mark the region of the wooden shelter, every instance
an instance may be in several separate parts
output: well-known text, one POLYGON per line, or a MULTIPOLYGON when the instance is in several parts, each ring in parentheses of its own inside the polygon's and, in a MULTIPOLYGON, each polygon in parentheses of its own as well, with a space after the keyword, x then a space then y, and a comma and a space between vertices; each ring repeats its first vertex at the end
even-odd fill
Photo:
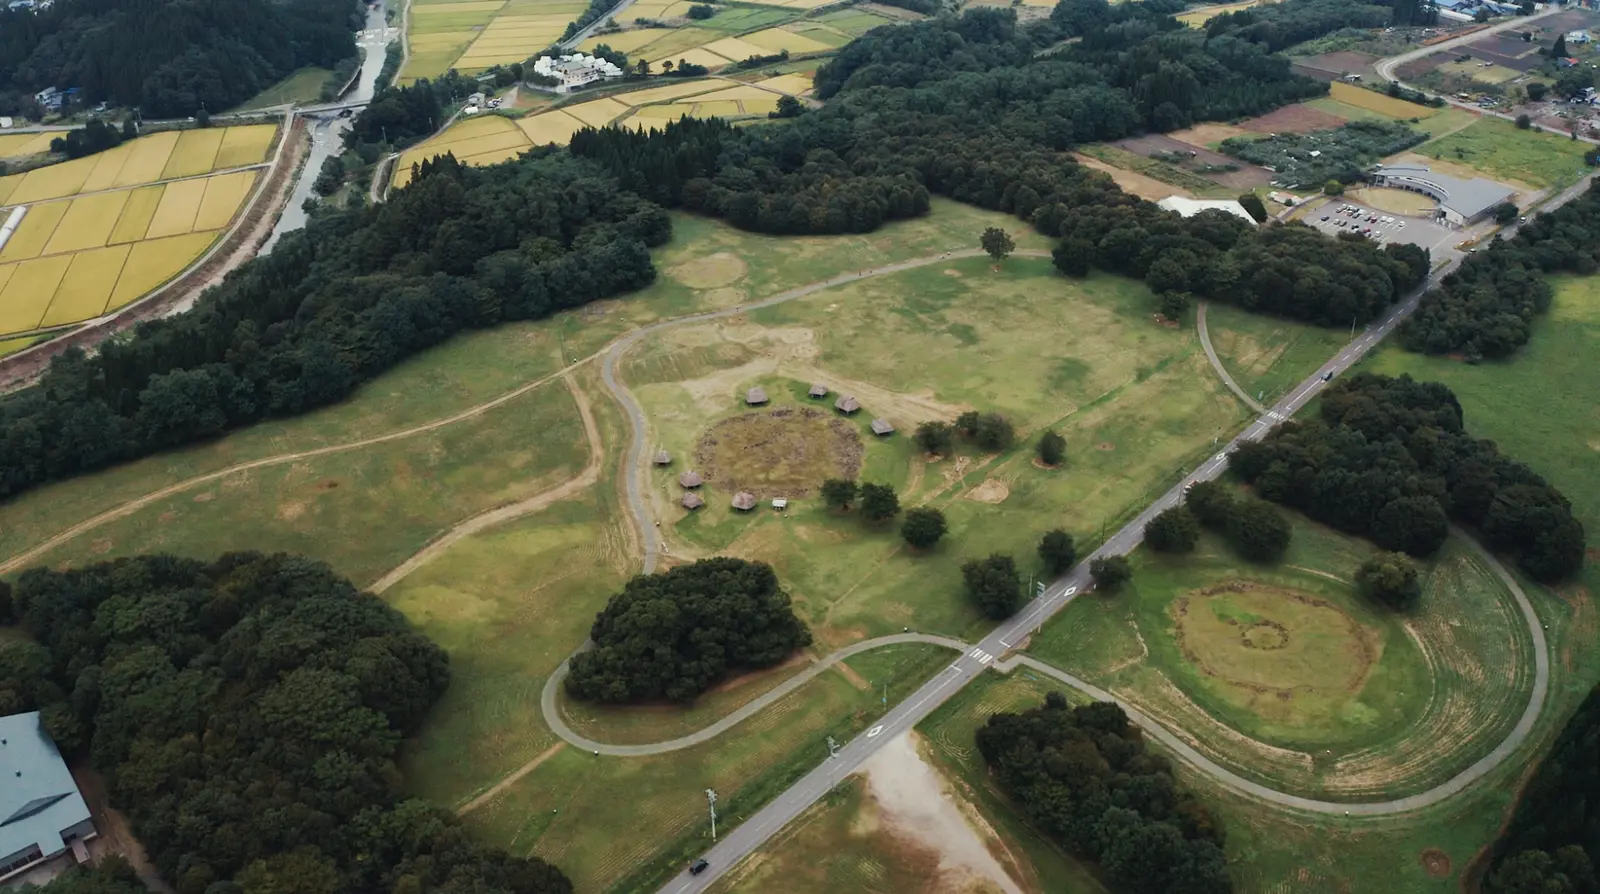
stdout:
POLYGON ((748 492, 741 491, 732 498, 731 504, 734 509, 742 511, 747 511, 753 509, 756 505, 756 499, 754 495, 748 492))
POLYGON ((700 508, 704 505, 704 501, 698 494, 691 492, 683 494, 681 501, 683 507, 688 510, 694 510, 700 508))
POLYGON ((813 383, 808 393, 811 398, 821 398, 826 396, 829 392, 828 387, 821 383, 813 383))
POLYGON ((860 403, 853 396, 847 395, 842 395, 835 403, 836 410, 845 414, 852 414, 858 411, 861 407, 860 403))
POLYGON ((679 482, 682 487, 690 489, 700 487, 703 483, 703 477, 693 470, 688 470, 680 475, 679 482))
POLYGON ((665 466, 671 464, 671 457, 668 451, 663 449, 658 451, 655 455, 653 460, 656 465, 661 466, 665 466))
POLYGON ((888 420, 881 418, 873 419, 870 425, 871 429, 874 434, 881 436, 892 434, 895 430, 893 425, 888 420))
POLYGON ((768 403, 768 396, 762 387, 758 386, 748 390, 745 399, 748 406, 759 406, 768 403))

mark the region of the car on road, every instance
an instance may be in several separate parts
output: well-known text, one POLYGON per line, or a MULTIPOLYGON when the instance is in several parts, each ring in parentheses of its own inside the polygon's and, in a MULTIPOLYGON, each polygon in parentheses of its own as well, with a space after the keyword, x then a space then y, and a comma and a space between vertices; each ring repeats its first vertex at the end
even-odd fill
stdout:
POLYGON ((691 875, 698 875, 704 872, 709 866, 708 861, 702 858, 694 861, 689 867, 689 871, 691 875))
POLYGON ((1322 221, 1327 221, 1331 218, 1330 217, 1329 215, 1324 215, 1320 218, 1321 220, 1322 221))
POLYGON ((1330 381, 1333 377, 1333 371, 1328 371, 1323 373, 1321 377, 1322 381, 1326 382, 1330 381))

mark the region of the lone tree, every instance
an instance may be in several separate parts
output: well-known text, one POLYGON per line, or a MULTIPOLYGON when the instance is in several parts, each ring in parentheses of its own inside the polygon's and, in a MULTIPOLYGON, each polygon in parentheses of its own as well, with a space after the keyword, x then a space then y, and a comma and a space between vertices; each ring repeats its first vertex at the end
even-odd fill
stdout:
POLYGON ((1059 576, 1076 564, 1076 549, 1073 537, 1062 529, 1055 529, 1046 533, 1039 542, 1038 553, 1050 574, 1059 576))
POLYGON ((1515 220, 1519 215, 1519 210, 1516 205, 1510 202, 1503 202, 1494 207, 1494 216, 1497 223, 1504 224, 1508 224, 1515 220))
POLYGON ((941 421, 926 421, 918 426, 913 437, 914 442, 927 454, 948 455, 953 445, 953 430, 951 424, 941 421))
POLYGON ((919 507, 907 510, 901 529, 901 535, 908 545, 919 550, 925 550, 935 545, 947 531, 946 519, 941 511, 935 508, 919 507))
POLYGON ((1551 56, 1557 58, 1562 58, 1568 55, 1567 47, 1564 32, 1557 37, 1551 51, 1551 56))
POLYGON ((1054 431, 1046 430, 1040 438, 1037 444, 1038 457, 1043 464, 1054 467, 1060 465, 1064 460, 1066 443, 1064 437, 1054 431))
POLYGON ((1015 438, 1015 430, 1011 423, 998 413, 980 413, 976 411, 968 411, 961 414, 955 422, 955 430, 963 436, 971 440, 980 448, 993 453, 1010 447, 1015 438))
POLYGON ((839 479, 828 479, 823 482, 820 490, 821 496, 827 506, 833 509, 846 512, 857 499, 859 488, 855 481, 839 479))
POLYGON ((1015 613, 1021 598, 1021 582, 1013 559, 1009 555, 996 553, 983 560, 970 560, 962 566, 963 577, 968 594, 988 618, 998 620, 1006 618, 1015 613))
POLYGON ((1152 550, 1170 553, 1186 553, 1192 551, 1197 543, 1200 531, 1199 522, 1188 508, 1180 505, 1169 509, 1155 516, 1146 526, 1144 533, 1145 542, 1152 550))
POLYGON ((884 521, 899 513, 900 509, 897 495, 892 485, 868 483, 861 485, 860 491, 862 516, 869 521, 876 522, 884 521))
POLYGON ((1264 203, 1259 196, 1252 192, 1243 194, 1238 197, 1238 202, 1258 223, 1263 222, 1267 219, 1268 213, 1264 203))
POLYGON ((1531 126, 1531 118, 1527 113, 1516 115, 1515 126, 1519 129, 1528 130, 1531 126))
POLYGON ((1385 552, 1372 556, 1358 568, 1355 577, 1356 588, 1365 597, 1399 611, 1407 611, 1414 607, 1420 599, 1421 588, 1417 570, 1404 554, 1396 552, 1385 552))
POLYGON ((1092 559, 1089 568, 1096 590, 1108 594, 1116 593, 1132 576, 1131 564, 1124 555, 1092 559))
POLYGON ((997 227, 988 227, 983 232, 980 240, 982 248, 995 261, 1003 260, 1016 248, 1013 240, 1005 230, 997 227))

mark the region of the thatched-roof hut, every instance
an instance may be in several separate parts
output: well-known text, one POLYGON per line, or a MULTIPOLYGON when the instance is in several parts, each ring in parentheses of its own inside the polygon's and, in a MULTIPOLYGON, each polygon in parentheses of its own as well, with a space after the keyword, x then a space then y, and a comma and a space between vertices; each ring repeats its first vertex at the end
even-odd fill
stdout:
POLYGON ((665 466, 671 464, 671 457, 668 451, 663 449, 658 451, 655 455, 653 460, 656 465, 665 466))
POLYGON ((685 509, 692 510, 700 508, 704 505, 704 501, 698 494, 691 492, 683 494, 681 501, 682 505, 685 509))
POLYGON ((688 470, 681 474, 679 478, 680 485, 685 488, 695 488, 703 485, 703 477, 693 470, 688 470))
POLYGON ((768 396, 762 387, 758 386, 748 390, 745 398, 747 405, 752 406, 765 405, 768 401, 768 396))
POLYGON ((828 387, 821 383, 814 383, 810 388, 808 393, 811 398, 821 398, 826 396, 829 392, 828 387))
POLYGON ((734 509, 742 511, 747 511, 753 509, 756 504, 756 499, 754 495, 748 492, 741 491, 732 498, 731 504, 734 509))
POLYGON ((871 429, 874 434, 881 436, 892 434, 895 430, 893 425, 888 420, 881 418, 873 419, 870 425, 871 429))
POLYGON ((852 414, 858 411, 861 407, 860 403, 853 396, 847 395, 843 395, 835 402, 835 408, 840 412, 847 414, 852 414))

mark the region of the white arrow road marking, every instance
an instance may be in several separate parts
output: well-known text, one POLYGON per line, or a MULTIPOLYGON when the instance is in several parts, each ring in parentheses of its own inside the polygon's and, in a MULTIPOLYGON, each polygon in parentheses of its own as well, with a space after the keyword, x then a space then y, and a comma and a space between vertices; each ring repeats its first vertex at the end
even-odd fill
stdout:
POLYGON ((879 735, 883 731, 883 727, 881 724, 873 727, 867 732, 867 738, 873 738, 879 735))

